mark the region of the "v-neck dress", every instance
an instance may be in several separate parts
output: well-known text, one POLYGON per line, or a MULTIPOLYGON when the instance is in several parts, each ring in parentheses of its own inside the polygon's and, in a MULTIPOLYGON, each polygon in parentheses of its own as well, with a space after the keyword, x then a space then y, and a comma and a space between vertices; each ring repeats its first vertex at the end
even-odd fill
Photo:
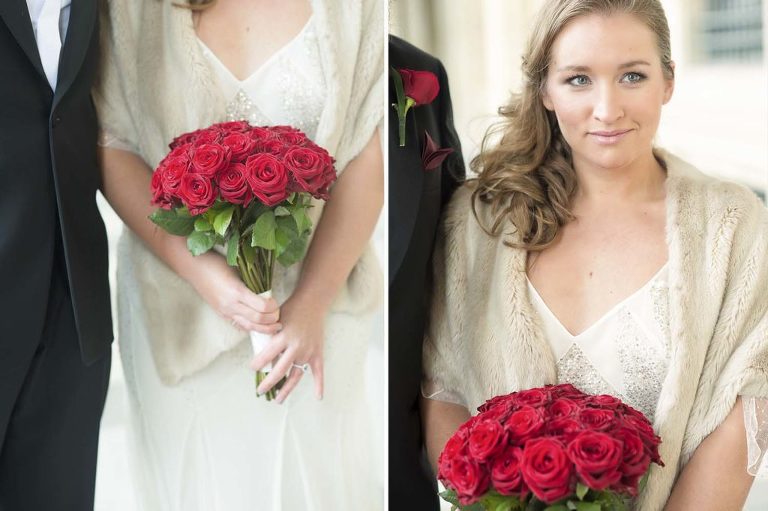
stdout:
MULTIPOLYGON (((383 500, 372 459, 378 458, 371 434, 365 391, 367 342, 373 333, 372 314, 330 313, 325 320, 324 370, 324 397, 320 402, 315 398, 313 377, 306 374, 283 405, 256 397, 251 362, 253 354, 246 334, 234 349, 224 352, 208 366, 173 385, 164 385, 157 372, 148 338, 153 325, 142 321, 142 313, 129 296, 122 295, 119 286, 118 299, 122 321, 120 346, 130 403, 132 424, 130 446, 137 499, 141 508, 150 511, 268 511, 299 510, 330 511, 383 508, 383 500)), ((314 15, 300 33, 244 80, 238 80, 199 38, 197 44, 216 80, 216 85, 227 100, 226 109, 217 114, 218 120, 246 120, 255 125, 289 125, 300 128, 312 139, 316 134, 327 91, 322 72, 314 15)), ((134 150, 105 132, 101 144, 126 150, 134 150)), ((133 276, 124 272, 121 278, 123 284, 133 276)), ((165 290, 167 300, 174 300, 173 292, 165 290)))

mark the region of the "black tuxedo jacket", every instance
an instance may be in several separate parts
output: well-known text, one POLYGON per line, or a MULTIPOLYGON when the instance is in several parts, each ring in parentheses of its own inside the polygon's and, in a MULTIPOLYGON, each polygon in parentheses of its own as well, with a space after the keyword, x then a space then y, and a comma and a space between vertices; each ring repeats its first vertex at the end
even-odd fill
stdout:
MULTIPOLYGON (((391 506, 404 510, 437 510, 438 506, 434 477, 426 465, 422 452, 423 439, 418 406, 420 391, 422 345, 431 284, 431 256, 441 210, 457 186, 464 178, 464 168, 459 140, 453 125, 451 101, 445 69, 438 60, 397 37, 389 36, 390 67, 431 71, 437 75, 440 85, 439 96, 430 104, 411 108, 407 115, 405 147, 399 147, 397 114, 394 108, 389 109, 389 379, 389 489, 391 506), (454 149, 438 169, 425 171, 421 157, 426 131, 440 148, 454 149)), ((390 78, 389 103, 397 103, 394 88, 390 78)))
POLYGON ((72 0, 68 30, 61 50, 56 91, 52 91, 43 70, 25 0, 1 0, 0 6, 0 164, 0 356, 13 354, 16 345, 37 342, 42 332, 52 271, 66 272, 84 362, 91 363, 107 350, 112 339, 106 232, 96 205, 96 192, 101 183, 96 154, 98 126, 90 92, 97 69, 99 36, 96 0, 72 0))

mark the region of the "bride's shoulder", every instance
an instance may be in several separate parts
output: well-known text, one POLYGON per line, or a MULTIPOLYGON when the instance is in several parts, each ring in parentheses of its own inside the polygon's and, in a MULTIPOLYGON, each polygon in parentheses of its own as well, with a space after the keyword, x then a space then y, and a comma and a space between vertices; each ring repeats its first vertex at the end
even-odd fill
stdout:
POLYGON ((743 218, 760 219, 764 222, 768 215, 768 210, 753 190, 742 184, 731 182, 706 174, 688 162, 668 152, 662 152, 663 158, 666 164, 669 178, 668 185, 669 191, 684 207, 681 213, 689 212, 694 215, 703 215, 708 218, 717 219, 727 217, 731 219, 743 218))

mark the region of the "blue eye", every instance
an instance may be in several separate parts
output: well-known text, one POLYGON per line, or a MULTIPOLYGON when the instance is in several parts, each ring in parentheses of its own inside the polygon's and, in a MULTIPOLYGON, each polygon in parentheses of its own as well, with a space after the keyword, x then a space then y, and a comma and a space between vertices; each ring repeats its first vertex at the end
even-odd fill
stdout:
POLYGON ((647 77, 641 73, 635 72, 628 72, 622 77, 622 81, 629 83, 634 84, 638 83, 644 80, 647 77))
POLYGON ((567 83, 574 86, 581 87, 588 85, 590 83, 589 78, 585 75, 576 75, 571 77, 566 80, 566 84, 567 83))

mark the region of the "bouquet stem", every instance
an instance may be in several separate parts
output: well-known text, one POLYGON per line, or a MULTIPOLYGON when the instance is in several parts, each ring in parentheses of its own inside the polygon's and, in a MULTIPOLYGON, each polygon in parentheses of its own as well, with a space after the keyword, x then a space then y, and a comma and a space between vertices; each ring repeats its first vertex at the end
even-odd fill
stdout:
MULTIPOLYGON (((237 266, 242 280, 251 291, 263 297, 271 297, 272 276, 274 263, 271 251, 256 247, 251 252, 254 256, 255 261, 249 261, 243 250, 239 251, 237 258, 237 266)), ((272 362, 255 373, 255 385, 256 389, 265 380, 272 368, 272 362)), ((264 335, 256 332, 251 332, 252 347, 256 356, 266 346, 266 342, 255 340, 264 335)), ((285 382, 284 376, 277 384, 264 394, 267 401, 275 399, 277 392, 285 382)), ((244 241, 240 240, 241 246, 244 241)))

